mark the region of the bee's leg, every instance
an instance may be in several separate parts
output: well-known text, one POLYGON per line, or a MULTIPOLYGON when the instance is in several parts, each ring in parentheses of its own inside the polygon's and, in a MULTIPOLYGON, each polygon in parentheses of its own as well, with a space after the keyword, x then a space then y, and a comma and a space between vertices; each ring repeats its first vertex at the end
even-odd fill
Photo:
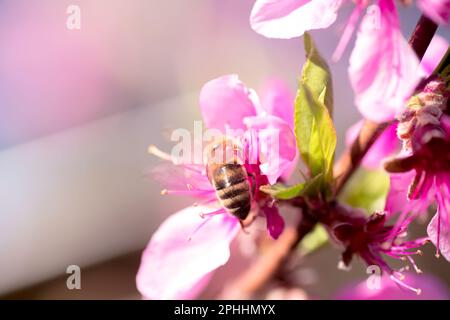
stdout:
POLYGON ((239 219, 239 222, 241 226, 242 231, 246 234, 250 234, 250 233, 246 228, 246 227, 241 219, 240 221, 239 219))
POLYGON ((252 173, 248 173, 248 177, 250 178, 251 190, 251 194, 254 196, 256 192, 256 182, 255 175, 252 173))

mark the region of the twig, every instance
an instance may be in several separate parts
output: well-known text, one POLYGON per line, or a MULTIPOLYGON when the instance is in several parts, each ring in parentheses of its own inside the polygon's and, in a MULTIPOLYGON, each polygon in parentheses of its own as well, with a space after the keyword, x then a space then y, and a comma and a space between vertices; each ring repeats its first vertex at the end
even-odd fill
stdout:
POLYGON ((365 120, 360 132, 357 138, 349 149, 345 151, 341 157, 337 162, 335 166, 336 188, 336 195, 340 193, 347 182, 359 166, 364 157, 373 144, 378 138, 389 124, 390 123, 384 123, 378 124, 368 120, 365 120))
POLYGON ((409 40, 409 44, 416 54, 421 61, 436 31, 438 26, 430 19, 422 14, 409 40))
POLYGON ((278 239, 264 252, 259 257, 250 267, 223 290, 222 294, 220 298, 227 299, 247 299, 251 298, 253 294, 259 290, 263 284, 267 282, 278 270, 283 263, 287 260, 291 252, 303 238, 306 235, 314 228, 316 221, 312 221, 308 216, 304 215, 300 224, 298 224, 298 228, 289 227, 285 229, 278 239))

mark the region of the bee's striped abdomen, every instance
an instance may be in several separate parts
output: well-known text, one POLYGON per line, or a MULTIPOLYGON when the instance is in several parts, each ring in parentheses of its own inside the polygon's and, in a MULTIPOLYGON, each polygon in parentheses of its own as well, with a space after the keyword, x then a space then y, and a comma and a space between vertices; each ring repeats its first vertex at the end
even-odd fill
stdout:
POLYGON ((251 206, 251 201, 250 186, 247 177, 246 169, 241 165, 237 164, 226 164, 221 166, 217 166, 212 174, 212 181, 215 188, 217 196, 223 207, 227 209, 232 214, 243 220, 248 216, 251 206))

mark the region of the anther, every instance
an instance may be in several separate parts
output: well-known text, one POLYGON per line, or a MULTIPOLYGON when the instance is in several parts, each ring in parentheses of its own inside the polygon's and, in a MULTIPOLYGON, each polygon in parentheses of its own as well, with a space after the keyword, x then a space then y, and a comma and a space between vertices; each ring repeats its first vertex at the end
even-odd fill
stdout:
POLYGON ((390 278, 399 285, 399 286, 414 292, 418 295, 420 295, 422 291, 420 288, 415 288, 411 286, 408 285, 402 281, 404 279, 398 279, 393 275, 391 275, 390 278))
POLYGON ((409 271, 410 268, 409 265, 407 265, 401 268, 397 271, 398 273, 399 274, 400 274, 405 271, 409 271))
POLYGON ((160 194, 161 192, 161 195, 167 195, 168 194, 168 190, 166 189, 162 189, 164 190, 161 190, 160 194))

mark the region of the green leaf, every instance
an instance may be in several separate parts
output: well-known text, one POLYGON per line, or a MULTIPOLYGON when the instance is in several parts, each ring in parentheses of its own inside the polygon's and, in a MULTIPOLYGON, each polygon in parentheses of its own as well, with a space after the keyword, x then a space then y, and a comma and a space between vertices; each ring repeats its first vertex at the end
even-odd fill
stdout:
POLYGON ((260 189, 263 192, 270 195, 274 198, 283 200, 287 200, 292 199, 299 196, 303 196, 314 195, 318 193, 322 177, 321 173, 307 182, 302 183, 292 186, 286 186, 282 184, 268 185, 261 186, 260 189))
POLYGON ((315 98, 308 85, 300 81, 295 104, 295 112, 294 116, 295 122, 295 133, 299 152, 313 177, 323 173, 324 181, 331 184, 333 177, 333 167, 334 155, 336 144, 336 134, 333 122, 325 105, 316 98, 315 98))
POLYGON ((300 195, 304 188, 305 188, 305 183, 301 183, 293 186, 285 186, 281 184, 269 185, 265 185, 260 187, 261 191, 270 195, 274 198, 279 199, 286 200, 294 198, 300 195))
POLYGON ((318 224, 317 224, 313 230, 313 231, 306 235, 304 239, 300 242, 299 247, 300 252, 301 250, 302 255, 306 255, 311 253, 319 248, 328 242, 328 233, 322 225, 318 224))
POLYGON ((364 208, 369 214, 377 210, 383 210, 390 185, 389 176, 384 170, 371 170, 359 169, 345 187, 339 198, 342 201, 354 207, 364 208))
POLYGON ((334 155, 336 144, 336 134, 331 116, 333 105, 333 95, 331 74, 328 66, 317 50, 310 35, 305 32, 304 41, 304 45, 306 53, 306 61, 303 67, 301 77, 295 102, 295 132, 298 148, 303 159, 309 170, 312 177, 315 177, 322 173, 323 174, 321 186, 332 184, 334 155))
POLYGON ((333 94, 331 73, 329 67, 318 51, 311 37, 308 33, 304 33, 304 45, 306 53, 306 61, 303 67, 301 81, 302 83, 307 84, 311 91, 313 96, 325 105, 328 109, 331 116, 333 112, 333 94))

